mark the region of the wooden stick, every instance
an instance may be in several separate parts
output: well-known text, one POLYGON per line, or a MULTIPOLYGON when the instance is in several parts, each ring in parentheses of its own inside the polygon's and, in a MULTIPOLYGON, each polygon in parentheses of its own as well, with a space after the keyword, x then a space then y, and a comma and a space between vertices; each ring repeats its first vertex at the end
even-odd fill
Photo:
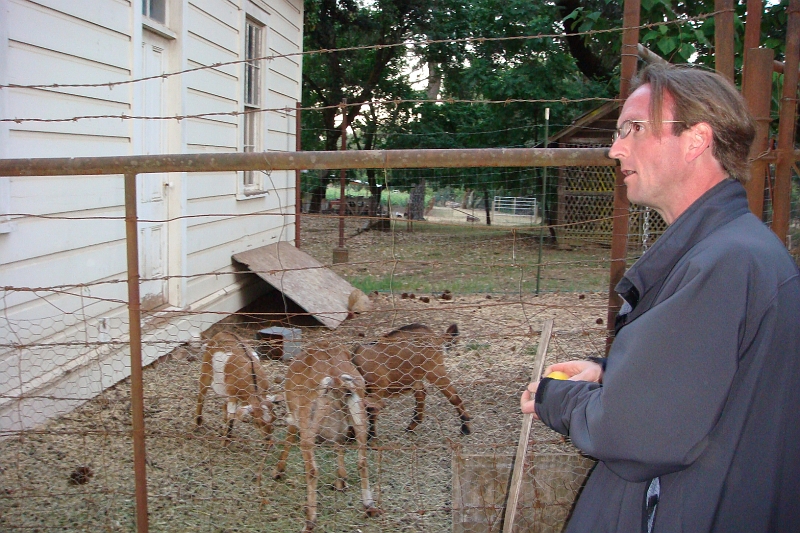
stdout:
MULTIPOLYGON (((529 437, 533 420, 533 414, 525 414, 523 420, 509 491, 509 495, 506 506, 505 518, 503 528, 503 533, 512 533, 521 484, 523 468, 528 446, 529 437)), ((544 365, 545 356, 547 352, 552 331, 553 319, 545 320, 536 355, 534 361, 531 382, 540 380, 544 365)))

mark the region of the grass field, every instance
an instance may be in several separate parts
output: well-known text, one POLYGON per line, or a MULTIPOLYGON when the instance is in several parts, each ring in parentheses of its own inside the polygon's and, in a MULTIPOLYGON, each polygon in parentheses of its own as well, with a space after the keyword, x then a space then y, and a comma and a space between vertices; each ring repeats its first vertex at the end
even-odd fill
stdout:
MULTIPOLYGON (((608 291, 610 249, 592 244, 561 251, 546 241, 540 250, 540 233, 538 227, 514 227, 422 222, 393 221, 391 230, 358 232, 364 223, 356 219, 345 219, 345 232, 349 263, 333 266, 335 270, 363 291, 427 294, 440 293, 446 289, 458 293, 476 293, 527 294, 539 292, 578 291, 608 291)), ((331 263, 333 249, 338 246, 338 218, 306 216, 301 222, 301 249, 323 263, 331 263)))

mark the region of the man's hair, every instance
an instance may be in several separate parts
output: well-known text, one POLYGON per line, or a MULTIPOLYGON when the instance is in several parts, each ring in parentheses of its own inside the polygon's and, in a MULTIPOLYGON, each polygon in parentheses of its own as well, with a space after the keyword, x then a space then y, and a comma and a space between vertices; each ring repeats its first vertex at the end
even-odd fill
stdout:
POLYGON ((673 119, 680 122, 672 124, 672 133, 677 135, 701 122, 708 123, 713 131, 713 154, 729 175, 743 183, 750 179, 748 154, 755 135, 755 123, 741 95, 729 81, 716 73, 696 68, 657 64, 651 64, 638 73, 632 83, 632 91, 644 85, 650 85, 650 118, 654 123, 654 132, 661 132, 662 109, 665 93, 672 98, 673 119))

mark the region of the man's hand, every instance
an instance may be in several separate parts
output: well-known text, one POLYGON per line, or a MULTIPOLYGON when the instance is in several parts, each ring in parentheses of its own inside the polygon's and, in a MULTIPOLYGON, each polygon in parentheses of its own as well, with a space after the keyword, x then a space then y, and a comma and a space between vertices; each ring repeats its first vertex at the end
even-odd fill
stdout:
POLYGON ((521 411, 526 414, 532 414, 534 419, 539 420, 539 418, 535 411, 535 394, 539 383, 538 381, 530 383, 522 394, 520 402, 521 411))
POLYGON ((544 371, 544 377, 554 371, 560 371, 570 376, 569 380, 576 381, 584 381, 602 383, 603 372, 602 368, 599 364, 592 361, 582 360, 576 360, 568 362, 555 364, 550 366, 544 371))
MULTIPOLYGON (((544 375, 546 376, 554 371, 560 371, 570 376, 568 380, 575 381, 586 381, 600 383, 602 382, 603 372, 601 365, 592 361, 580 360, 577 360, 568 362, 555 364, 550 366, 545 370, 544 375)), ((535 395, 540 381, 536 381, 529 384, 521 395, 520 404, 521 411, 526 414, 532 414, 535 419, 540 420, 535 411, 535 395)))

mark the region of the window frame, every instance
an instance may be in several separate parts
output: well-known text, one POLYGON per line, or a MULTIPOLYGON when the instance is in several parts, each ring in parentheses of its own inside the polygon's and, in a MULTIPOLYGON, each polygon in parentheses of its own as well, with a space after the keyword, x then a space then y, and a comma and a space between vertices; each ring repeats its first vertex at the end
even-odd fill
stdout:
POLYGON ((165 26, 167 25, 168 5, 168 0, 142 0, 142 15, 149 19, 165 26), (163 20, 153 16, 154 8, 154 3, 156 8, 162 11, 163 20))
MULTIPOLYGON (((264 100, 264 77, 263 60, 259 59, 264 55, 266 31, 266 24, 253 17, 245 15, 242 73, 242 113, 241 128, 242 152, 250 153, 263 151, 263 114, 260 110, 264 100)), ((239 189, 239 199, 263 196, 268 192, 264 190, 263 173, 257 170, 240 172, 239 189)))

